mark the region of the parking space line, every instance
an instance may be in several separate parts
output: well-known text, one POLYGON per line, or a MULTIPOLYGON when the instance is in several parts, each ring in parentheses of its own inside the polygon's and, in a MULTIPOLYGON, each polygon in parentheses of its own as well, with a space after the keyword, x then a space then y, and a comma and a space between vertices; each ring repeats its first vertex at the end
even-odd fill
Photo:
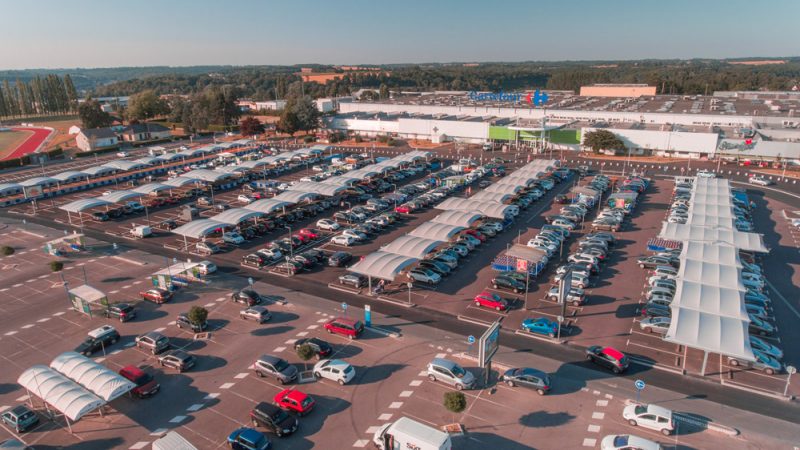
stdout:
POLYGON ((217 393, 210 393, 204 397, 204 400, 212 400, 217 398, 221 394, 217 393))
POLYGON ((389 405, 389 409, 399 409, 402 407, 403 403, 404 402, 393 402, 389 405))
POLYGON ((150 442, 148 441, 139 441, 128 448, 131 450, 138 450, 143 448, 150 444, 150 442))
POLYGON ((165 428, 159 428, 150 433, 151 436, 159 436, 167 432, 169 430, 165 428))
POLYGON ((187 418, 187 416, 179 415, 174 417, 168 422, 173 423, 179 423, 183 421, 187 418))
POLYGON ((204 305, 207 309, 208 308, 212 307, 216 305, 216 304, 217 303, 211 302, 204 305))
POLYGON ((419 372, 418 376, 422 376, 424 377, 428 375, 427 371, 422 371, 420 372, 419 372))
POLYGON ((240 373, 234 376, 235 379, 241 379, 245 378, 250 374, 247 372, 242 372, 244 373, 240 373))
POLYGON ((295 343, 297 341, 294 339, 289 339, 284 342, 284 343, 288 345, 291 345, 295 343))
POLYGON ((596 433, 600 431, 601 427, 598 425, 593 425, 593 424, 588 426, 587 431, 588 432, 592 433, 596 433))
POLYGON ((323 323, 327 321, 329 319, 322 318, 324 319, 321 319, 317 320, 317 323, 323 323))
POLYGON ((28 400, 29 399, 29 395, 25 394, 27 395, 24 395, 15 399, 18 402, 24 402, 28 400))
POLYGON ((309 333, 304 331, 305 332, 300 332, 295 335, 301 337, 308 335, 307 334, 309 333))
POLYGON ((399 397, 403 398, 407 398, 412 396, 414 392, 412 391, 402 391, 399 395, 399 397))
POLYGON ((37 319, 37 323, 43 323, 48 321, 52 319, 50 317, 46 317, 38 320, 37 319))
POLYGON ((314 325, 309 325, 307 328, 307 329, 312 330, 316 329, 320 326, 319 325, 313 324, 314 325))
POLYGON ((159 327, 161 328, 157 328, 154 330, 152 331, 159 333, 160 333, 167 329, 164 327, 159 327))
POLYGON ((595 447, 597 441, 596 439, 586 438, 585 438, 582 445, 585 447, 595 447))
POLYGON ((383 421, 389 421, 393 415, 389 413, 383 413, 385 414, 381 414, 378 418, 378 420, 383 421))
POLYGON ((281 347, 276 347, 274 350, 274 352, 278 353, 282 352, 287 349, 286 348, 285 346, 279 346, 281 347))
POLYGON ((58 317, 66 313, 62 311, 60 312, 54 313, 53 315, 54 317, 58 317))
POLYGON ((605 413, 601 412, 593 412, 592 415, 592 419, 600 420, 604 419, 605 413))
POLYGON ((439 353, 435 355, 435 358, 445 358, 447 356, 446 353, 439 353))
POLYGON ((365 440, 361 439, 363 440, 357 440, 353 445, 353 447, 361 448, 366 447, 369 442, 369 440, 365 440))
POLYGON ((205 406, 204 404, 200 403, 198 404, 194 404, 187 408, 187 411, 191 412, 195 412, 199 410, 205 406))
POLYGON ((608 400, 597 400, 596 402, 596 406, 601 406, 603 407, 608 405, 608 400))
POLYGON ((424 382, 421 380, 413 380, 408 384, 413 387, 417 387, 421 385, 424 382))
POLYGON ((370 435, 374 435, 381 427, 382 426, 370 426, 366 431, 367 434, 370 435))

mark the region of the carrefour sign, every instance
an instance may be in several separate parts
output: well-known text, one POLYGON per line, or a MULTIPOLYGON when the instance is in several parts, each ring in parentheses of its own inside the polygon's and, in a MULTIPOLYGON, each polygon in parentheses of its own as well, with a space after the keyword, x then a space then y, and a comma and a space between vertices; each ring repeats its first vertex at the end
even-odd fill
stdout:
POLYGON ((515 93, 506 93, 502 91, 495 93, 479 93, 475 91, 468 92, 468 98, 473 101, 495 101, 513 103, 520 103, 524 102, 529 104, 532 106, 540 106, 547 102, 549 96, 545 93, 538 90, 526 95, 515 93))

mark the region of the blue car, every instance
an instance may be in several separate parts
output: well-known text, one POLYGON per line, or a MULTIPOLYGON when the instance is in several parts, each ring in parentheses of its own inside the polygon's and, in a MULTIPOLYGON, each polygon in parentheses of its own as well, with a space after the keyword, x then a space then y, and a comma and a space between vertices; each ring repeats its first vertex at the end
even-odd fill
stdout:
POLYGON ((558 323, 543 317, 540 318, 530 319, 525 319, 522 323, 522 329, 531 333, 546 335, 552 338, 556 336, 558 329, 558 323))
POLYGON ((267 437, 262 433, 252 428, 243 427, 235 430, 229 435, 227 440, 230 447, 234 450, 266 450, 271 447, 271 443, 267 437))

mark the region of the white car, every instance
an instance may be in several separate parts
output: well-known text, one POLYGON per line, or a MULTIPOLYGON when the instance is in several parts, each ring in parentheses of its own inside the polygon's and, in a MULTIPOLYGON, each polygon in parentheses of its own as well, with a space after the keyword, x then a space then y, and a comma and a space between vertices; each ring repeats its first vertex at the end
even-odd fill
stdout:
POLYGON ((544 239, 535 238, 528 241, 527 246, 532 247, 543 247, 548 249, 550 251, 547 253, 558 251, 559 246, 549 241, 544 239))
POLYGON ((501 223, 499 222, 487 222, 483 225, 493 229, 497 232, 499 233, 503 231, 503 227, 501 223))
POLYGON ((367 237, 365 234, 352 229, 346 229, 342 231, 342 236, 346 236, 351 238, 356 242, 366 241, 367 237))
POLYGON ((198 266, 197 266, 200 273, 205 275, 213 273, 217 271, 217 267, 214 263, 210 261, 205 260, 200 262, 199 261, 198 266))
POLYGON ((601 450, 630 450, 634 449, 643 450, 661 450, 662 448, 659 443, 633 435, 606 435, 601 442, 601 450))
POLYGON ((336 359, 330 360, 326 359, 320 361, 315 364, 313 371, 314 376, 318 379, 323 378, 339 383, 341 386, 352 380, 355 376, 355 370, 353 366, 344 361, 336 359))
POLYGON ((556 219, 550 224, 552 225, 565 228, 571 231, 575 229, 575 225, 573 222, 561 219, 556 219))
POLYGON ((252 198, 244 194, 240 194, 237 198, 238 201, 243 203, 248 204, 252 202, 253 200, 252 198))
POLYGON ((342 245, 348 247, 352 245, 356 242, 354 238, 350 236, 343 235, 340 235, 336 236, 331 239, 331 243, 338 245, 342 245))
POLYGON ((774 184, 774 182, 764 177, 760 176, 754 176, 749 179, 749 183, 751 184, 763 186, 768 186, 774 184))
POLYGON ((273 261, 276 261, 283 257, 283 253, 278 249, 266 248, 255 252, 273 261))
POLYGON ((713 172, 705 170, 701 170, 697 172, 697 176, 703 178, 716 178, 716 174, 713 172))
POLYGON ((277 186, 277 189, 281 191, 285 191, 289 189, 290 185, 286 183, 282 183, 277 186))
POLYGON ((128 152, 122 151, 116 153, 116 156, 121 158, 125 158, 129 156, 128 152))
POLYGON ((237 232, 230 232, 228 233, 224 233, 222 237, 223 242, 231 244, 238 245, 245 242, 245 239, 237 232))
POLYGON ((316 222, 316 227, 321 230, 330 231, 334 231, 338 230, 341 226, 336 222, 330 219, 321 219, 316 222))
POLYGON ((628 421, 631 426, 640 426, 654 430, 668 436, 674 431, 675 427, 672 411, 661 406, 653 405, 632 404, 625 407, 622 414, 624 419, 628 421))

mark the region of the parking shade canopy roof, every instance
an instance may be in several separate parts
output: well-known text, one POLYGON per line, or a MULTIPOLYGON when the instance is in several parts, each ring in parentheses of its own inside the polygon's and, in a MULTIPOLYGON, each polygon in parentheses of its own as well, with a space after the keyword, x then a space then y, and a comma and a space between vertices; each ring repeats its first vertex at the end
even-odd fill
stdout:
POLYGON ((58 356, 51 362, 50 367, 93 393, 106 402, 109 402, 127 393, 136 387, 136 384, 121 376, 117 373, 76 352, 65 352, 58 356))
POLYGON ((666 341, 714 353, 731 356, 744 361, 751 361, 755 359, 753 355, 748 332, 749 320, 743 320, 699 311, 695 309, 671 306, 672 314, 670 326, 664 339, 666 341))
POLYGON ((348 186, 322 183, 318 182, 309 181, 307 182, 300 182, 290 187, 290 191, 299 192, 311 193, 329 197, 335 195, 348 189, 348 186))
POLYGON ((220 213, 212 217, 210 219, 233 226, 250 219, 263 216, 265 213, 258 211, 242 208, 233 208, 220 213))
POLYGON ((172 230, 172 233, 191 238, 199 239, 207 235, 217 229, 226 227, 228 225, 222 222, 210 219, 203 219, 199 220, 195 220, 172 230))
POLYGON ((171 162, 169 161, 179 160, 183 158, 185 156, 177 153, 166 153, 161 155, 154 158, 160 161, 171 162))
POLYGON ((736 217, 731 205, 712 204, 702 205, 692 203, 688 210, 688 214, 690 218, 694 214, 700 214, 710 216, 714 216, 727 219, 733 219, 736 217))
POLYGON ((155 192, 174 189, 175 186, 159 183, 149 183, 144 185, 136 187, 131 191, 143 194, 149 194, 155 192))
POLYGON ((52 176, 52 178, 63 182, 70 180, 76 180, 86 178, 90 175, 80 171, 65 171, 58 174, 52 176))
POLYGON ((155 157, 144 157, 133 160, 133 161, 139 163, 147 165, 153 165, 159 163, 161 160, 155 157))
POLYGON ((709 243, 695 242, 684 242, 680 256, 681 260, 694 260, 702 262, 713 263, 741 268, 742 266, 738 250, 731 246, 722 246, 709 243))
POLYGON ((512 205, 507 205, 495 202, 468 199, 462 198, 452 197, 447 199, 435 206, 436 209, 445 210, 460 210, 464 211, 477 212, 489 217, 501 219, 505 219, 507 215, 512 209, 512 205))
POLYGON ((277 200, 273 198, 268 199, 261 199, 253 202, 242 207, 245 208, 244 209, 261 212, 261 213, 268 214, 280 209, 293 205, 295 203, 277 200))
POLYGON ((149 164, 146 164, 139 162, 124 160, 116 160, 104 164, 104 166, 109 167, 123 171, 127 171, 147 168, 149 164))
POLYGON ((370 253, 362 260, 347 269, 349 271, 371 277, 393 281, 400 271, 401 271, 418 260, 417 258, 381 251, 370 253))
POLYGON ((19 384, 31 393, 37 396, 61 413, 71 421, 77 421, 86 414, 104 405, 104 401, 87 389, 60 373, 44 365, 35 365, 24 371, 17 380, 19 384))
POLYGON ((34 177, 19 182, 18 185, 26 187, 39 186, 43 186, 55 184, 61 181, 55 178, 47 177, 34 177))
POLYGON ((425 257, 430 252, 443 243, 443 241, 425 238, 409 235, 405 235, 396 239, 392 242, 382 247, 380 251, 398 254, 420 259, 425 257))
POLYGON ((203 180, 192 177, 184 176, 180 176, 166 181, 163 183, 168 186, 177 187, 181 187, 189 184, 193 184, 203 180))
POLYGON ((764 244, 762 235, 754 233, 750 233, 711 227, 704 227, 695 225, 672 223, 664 223, 658 237, 671 240, 682 241, 693 241, 727 245, 732 246, 741 250, 765 253, 769 251, 764 244))
POLYGON ((468 227, 472 226, 472 225, 483 217, 481 213, 465 211, 451 210, 442 213, 433 218, 430 222, 440 223, 457 226, 468 227))
POLYGON ((308 201, 312 200, 319 195, 315 193, 296 191, 292 190, 288 190, 280 194, 273 198, 275 200, 287 202, 292 203, 300 203, 304 201, 308 201))
POLYGON ((723 230, 735 230, 733 219, 707 215, 695 211, 695 212, 689 215, 686 224, 691 225, 714 228, 723 230))
POLYGON ((356 182, 361 180, 364 177, 354 177, 350 175, 354 175, 350 173, 346 176, 340 176, 332 177, 328 179, 321 181, 322 184, 328 184, 338 186, 349 186, 356 182))
POLYGON ((248 169, 254 169, 260 167, 265 166, 268 164, 266 161, 258 160, 251 160, 249 161, 245 161, 238 165, 238 167, 248 169))
POLYGON ((233 174, 213 170, 201 169, 196 169, 184 174, 185 177, 196 178, 208 182, 215 182, 220 181, 227 178, 230 178, 233 174))
POLYGON ((693 281, 679 280, 673 301, 670 306, 692 309, 711 314, 749 321, 749 317, 745 308, 744 299, 745 292, 732 288, 711 285, 693 281))
POLYGON ((681 265, 678 274, 679 279, 720 287, 726 287, 732 289, 736 289, 744 292, 745 288, 741 281, 740 269, 735 266, 727 266, 712 262, 704 262, 699 260, 681 259, 681 265))
POLYGON ((20 184, 16 183, 0 183, 0 195, 5 195, 9 193, 13 193, 21 191, 22 187, 20 184))
POLYGON ((546 252, 536 248, 528 247, 527 245, 519 244, 514 244, 506 251, 506 255, 522 259, 537 264, 546 259, 546 252))
POLYGON ((92 176, 100 176, 112 173, 118 170, 118 169, 104 165, 96 166, 88 168, 82 169, 82 171, 92 176))
POLYGON ((435 240, 446 241, 450 239, 461 231, 465 229, 465 227, 446 224, 429 221, 422 224, 407 234, 414 236, 435 240))
POLYGON ((504 202, 512 199, 513 195, 506 193, 496 193, 482 191, 474 195, 469 199, 491 202, 503 203, 504 202))
POLYGON ((520 183, 521 184, 511 183, 502 183, 498 182, 487 187, 483 192, 501 193, 506 194, 515 194, 524 189, 524 186, 520 183))
POLYGON ((134 198, 139 198, 146 194, 141 193, 129 190, 120 190, 116 191, 111 191, 109 194, 101 196, 102 199, 113 203, 117 203, 134 198))
POLYGON ((83 211, 89 209, 101 206, 107 206, 113 204, 112 202, 105 200, 101 198, 90 198, 84 199, 76 200, 66 204, 59 206, 59 209, 69 212, 78 213, 83 211))

